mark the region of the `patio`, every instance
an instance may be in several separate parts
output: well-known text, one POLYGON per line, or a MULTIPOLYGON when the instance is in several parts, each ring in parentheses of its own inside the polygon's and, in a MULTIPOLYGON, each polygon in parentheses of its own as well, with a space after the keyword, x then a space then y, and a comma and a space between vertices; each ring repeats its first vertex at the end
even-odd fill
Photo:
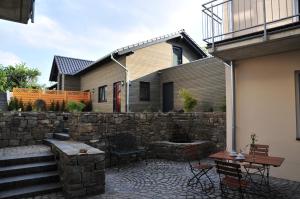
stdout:
MULTIPOLYGON (((186 184, 191 175, 187 163, 162 160, 150 160, 147 166, 144 162, 133 163, 122 167, 118 173, 117 168, 108 168, 106 171, 106 190, 105 194, 90 197, 87 199, 109 199, 116 198, 120 199, 127 198, 133 199, 150 198, 154 199, 173 198, 197 198, 201 199, 208 198, 222 198, 219 190, 218 181, 218 176, 214 170, 208 174, 212 177, 215 184, 215 190, 208 193, 202 192, 199 186, 187 187, 186 184)), ((300 198, 300 183, 276 178, 271 178, 271 182, 270 182, 272 193, 265 198, 287 199, 291 198, 295 199, 300 198)), ((46 195, 34 197, 34 199, 42 198, 49 199, 59 198, 63 199, 62 192, 46 195)), ((250 195, 246 198, 264 198, 261 197, 250 195)), ((238 196, 232 193, 230 198, 238 198, 238 196)))

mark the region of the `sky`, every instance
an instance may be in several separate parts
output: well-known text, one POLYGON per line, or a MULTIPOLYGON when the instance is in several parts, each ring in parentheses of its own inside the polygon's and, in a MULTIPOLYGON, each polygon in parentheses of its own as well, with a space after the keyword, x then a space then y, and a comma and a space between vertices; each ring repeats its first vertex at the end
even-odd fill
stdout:
POLYGON ((201 35, 201 5, 208 0, 36 0, 35 13, 35 22, 26 24, 15 23, 10 21, 0 20, 0 64, 6 66, 12 64, 23 62, 30 67, 38 68, 42 74, 39 78, 39 83, 49 85, 49 77, 54 55, 58 55, 90 60, 96 60, 118 48, 159 36, 178 31, 184 29, 200 46, 204 46, 201 35))

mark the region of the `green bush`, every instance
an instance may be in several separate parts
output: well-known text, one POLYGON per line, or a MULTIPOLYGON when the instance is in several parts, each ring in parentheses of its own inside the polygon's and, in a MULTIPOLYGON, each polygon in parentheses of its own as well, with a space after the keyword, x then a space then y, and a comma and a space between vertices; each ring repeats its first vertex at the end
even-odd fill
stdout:
POLYGON ((197 100, 194 98, 193 97, 190 92, 186 89, 180 89, 179 91, 179 95, 183 100, 183 110, 186 112, 190 112, 194 109, 197 104, 197 100))
POLYGON ((71 112, 82 112, 83 108, 84 109, 85 106, 86 105, 80 102, 71 101, 67 103, 67 110, 71 112))
POLYGON ((32 111, 33 110, 32 103, 33 102, 29 101, 26 106, 25 109, 25 111, 32 111))
POLYGON ((66 112, 66 107, 65 102, 63 99, 60 109, 60 111, 64 112, 65 110, 66 112))
POLYGON ((86 102, 82 101, 80 102, 86 105, 85 106, 83 110, 83 112, 91 112, 92 110, 92 101, 90 100, 86 102))
POLYGON ((55 103, 53 99, 50 104, 49 111, 55 111, 55 103))
POLYGON ((18 110, 19 106, 19 101, 16 97, 12 97, 8 105, 8 109, 9 111, 18 110))
POLYGON ((206 112, 213 112, 214 110, 214 108, 210 102, 205 101, 203 102, 202 103, 203 111, 206 112))
POLYGON ((45 101, 41 99, 37 99, 34 103, 34 109, 37 111, 45 111, 46 109, 46 102, 45 101))
POLYGON ((55 110, 55 111, 59 112, 60 110, 60 105, 59 101, 56 101, 55 110))
POLYGON ((20 99, 18 105, 18 110, 21 109, 19 110, 24 111, 24 104, 22 100, 23 99, 20 99))

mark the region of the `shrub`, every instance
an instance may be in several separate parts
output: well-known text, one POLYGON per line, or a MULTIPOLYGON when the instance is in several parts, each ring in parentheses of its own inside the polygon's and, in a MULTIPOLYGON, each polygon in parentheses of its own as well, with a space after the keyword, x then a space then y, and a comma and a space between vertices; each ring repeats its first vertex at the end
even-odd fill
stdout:
POLYGON ((68 111, 73 112, 82 112, 83 108, 84 109, 85 106, 86 105, 80 102, 71 101, 67 103, 67 107, 68 111))
POLYGON ((32 111, 33 110, 32 103, 33 102, 29 101, 26 106, 25 109, 25 111, 32 111))
POLYGON ((214 110, 214 109, 210 102, 205 101, 202 103, 203 109, 203 111, 206 112, 213 112, 214 110))
POLYGON ((45 111, 46 109, 46 105, 45 101, 41 99, 37 99, 34 103, 34 109, 37 111, 45 111))
POLYGON ((91 112, 92 110, 92 101, 90 100, 86 102, 82 101, 80 102, 83 103, 85 104, 85 106, 83 110, 85 112, 91 112))
POLYGON ((221 105, 220 109, 222 112, 226 112, 226 104, 222 104, 224 105, 221 105))
POLYGON ((52 101, 51 101, 49 109, 49 111, 55 111, 55 104, 54 100, 52 101))
POLYGON ((18 110, 19 106, 19 102, 17 98, 16 97, 12 97, 8 105, 8 109, 9 111, 18 110))
POLYGON ((56 101, 55 110, 55 111, 59 112, 57 111, 60 111, 60 105, 59 101, 56 101))
POLYGON ((21 109, 19 110, 24 111, 24 104, 22 100, 23 99, 20 99, 18 105, 18 110, 21 109))
POLYGON ((194 109, 197 104, 197 100, 194 98, 193 98, 191 94, 188 90, 184 89, 180 89, 179 91, 179 95, 183 100, 183 110, 186 112, 190 112, 194 109))
POLYGON ((60 110, 60 111, 64 112, 62 111, 66 111, 65 101, 63 100, 61 105, 60 110))

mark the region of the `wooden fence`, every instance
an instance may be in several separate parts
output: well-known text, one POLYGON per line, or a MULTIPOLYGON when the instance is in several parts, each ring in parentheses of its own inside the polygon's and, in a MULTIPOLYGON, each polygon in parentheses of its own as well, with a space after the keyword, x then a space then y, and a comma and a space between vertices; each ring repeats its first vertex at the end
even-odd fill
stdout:
POLYGON ((50 105, 52 101, 57 101, 61 102, 63 101, 67 102, 70 101, 74 101, 78 102, 80 101, 84 101, 86 102, 90 100, 90 92, 75 91, 71 91, 51 90, 40 90, 36 89, 18 88, 14 88, 13 91, 13 97, 17 97, 20 101, 21 98, 24 104, 25 104, 29 102, 34 103, 37 99, 41 99, 45 101, 47 106, 49 106, 50 105))

